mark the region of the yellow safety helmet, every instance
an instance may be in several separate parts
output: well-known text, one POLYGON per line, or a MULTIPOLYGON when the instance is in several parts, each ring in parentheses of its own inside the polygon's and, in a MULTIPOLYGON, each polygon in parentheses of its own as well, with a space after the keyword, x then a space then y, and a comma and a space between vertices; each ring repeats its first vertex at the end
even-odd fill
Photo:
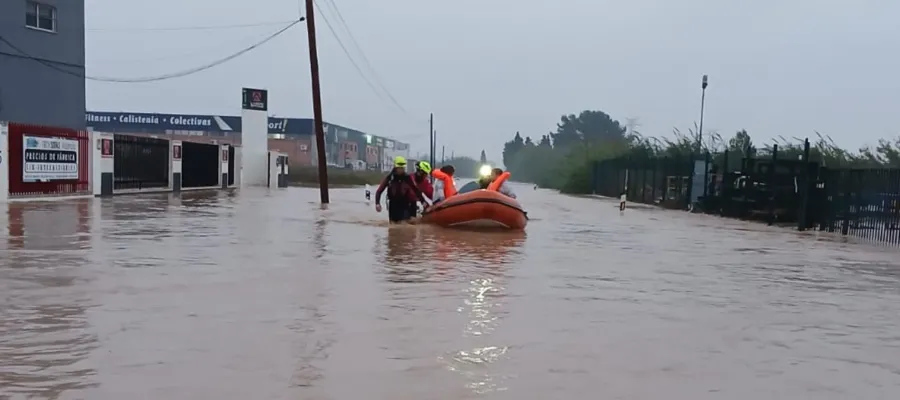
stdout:
POLYGON ((431 164, 425 161, 420 161, 416 163, 416 168, 427 174, 431 174, 432 170, 431 164))
POLYGON ((404 157, 400 156, 396 156, 394 159, 394 167, 406 167, 407 165, 407 161, 404 157))

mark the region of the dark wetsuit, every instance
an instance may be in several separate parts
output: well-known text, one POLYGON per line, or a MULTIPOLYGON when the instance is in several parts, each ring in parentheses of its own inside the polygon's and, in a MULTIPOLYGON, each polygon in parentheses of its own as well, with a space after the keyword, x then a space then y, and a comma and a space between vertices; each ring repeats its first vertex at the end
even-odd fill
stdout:
POLYGON ((408 220, 416 216, 413 211, 417 201, 425 202, 423 194, 415 184, 411 176, 405 174, 399 175, 392 172, 384 179, 376 191, 375 196, 375 201, 376 205, 380 204, 381 196, 384 191, 387 190, 388 210, 388 214, 390 222, 400 222, 408 220))
MULTIPOLYGON (((427 175, 423 176, 413 175, 413 182, 418 188, 422 193, 423 195, 429 199, 433 199, 434 188, 429 179, 427 175)), ((410 208, 411 216, 414 217, 419 213, 418 205, 415 201, 411 203, 410 208)))

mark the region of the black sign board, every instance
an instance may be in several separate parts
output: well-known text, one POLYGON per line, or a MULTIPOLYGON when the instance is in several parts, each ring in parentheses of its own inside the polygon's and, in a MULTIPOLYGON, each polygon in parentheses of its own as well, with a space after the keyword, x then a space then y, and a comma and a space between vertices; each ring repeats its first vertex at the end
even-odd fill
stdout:
POLYGON ((242 108, 248 110, 267 111, 268 100, 267 91, 262 89, 242 88, 242 108))

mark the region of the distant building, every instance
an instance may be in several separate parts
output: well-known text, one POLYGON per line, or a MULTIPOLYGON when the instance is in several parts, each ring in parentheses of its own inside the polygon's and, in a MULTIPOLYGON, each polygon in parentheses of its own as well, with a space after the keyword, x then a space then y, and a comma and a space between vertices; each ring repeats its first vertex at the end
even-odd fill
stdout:
POLYGON ((84 0, 0 0, 0 58, 0 120, 81 129, 85 128, 85 43, 84 0))
MULTIPOLYGON (((233 116, 115 112, 91 112, 85 114, 86 125, 98 131, 114 133, 150 136, 167 136, 177 140, 223 144, 239 144, 241 139, 241 117, 233 116)), ((382 170, 386 160, 392 160, 394 155, 408 156, 409 145, 389 138, 371 135, 335 124, 325 123, 323 127, 325 134, 325 150, 327 163, 334 166, 382 170)), ((314 136, 314 120, 305 118, 290 118, 268 117, 268 137, 270 149, 288 153, 291 165, 315 165, 317 158, 314 136)))

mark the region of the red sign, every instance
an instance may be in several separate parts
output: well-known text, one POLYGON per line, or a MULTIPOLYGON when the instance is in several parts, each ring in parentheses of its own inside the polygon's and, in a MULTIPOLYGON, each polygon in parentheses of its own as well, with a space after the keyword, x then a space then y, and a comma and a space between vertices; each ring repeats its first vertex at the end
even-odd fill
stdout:
POLYGON ((182 158, 182 145, 180 144, 176 144, 174 145, 173 146, 173 160, 181 160, 182 158))
POLYGON ((113 139, 101 139, 101 156, 105 158, 113 157, 113 139))

